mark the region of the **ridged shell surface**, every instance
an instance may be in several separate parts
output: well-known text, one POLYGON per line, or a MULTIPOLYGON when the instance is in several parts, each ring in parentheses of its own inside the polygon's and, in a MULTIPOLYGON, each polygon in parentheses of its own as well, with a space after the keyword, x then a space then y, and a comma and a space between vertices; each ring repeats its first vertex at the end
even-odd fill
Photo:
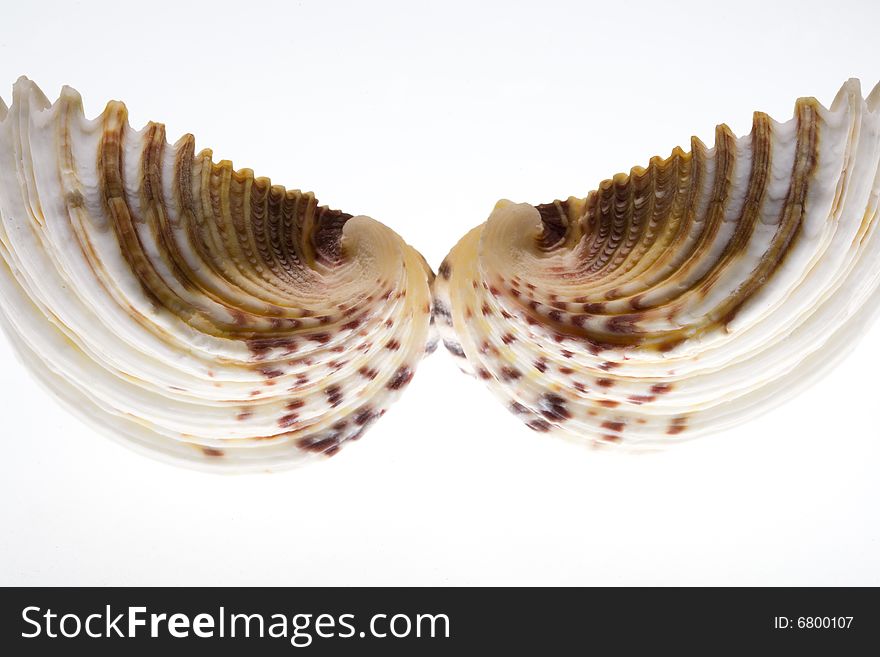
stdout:
POLYGON ((681 149, 604 182, 586 196, 536 206, 500 201, 486 222, 466 234, 441 265, 434 285, 435 312, 447 349, 458 359, 462 369, 484 380, 509 409, 535 430, 590 444, 658 448, 684 438, 730 427, 784 400, 825 373, 869 326, 880 303, 880 237, 876 236, 880 151, 880 90, 863 100, 857 80, 846 82, 828 110, 812 97, 797 100, 793 119, 782 123, 756 112, 751 133, 739 139, 721 124, 711 149, 694 137, 689 153, 681 149))
POLYGON ((210 151, 195 152, 191 134, 169 145, 162 124, 151 123, 140 131, 128 126, 125 105, 112 101, 94 121, 84 117, 80 96, 68 87, 53 105, 30 80, 22 79, 15 85, 10 109, 0 101, 0 315, 5 331, 30 370, 68 407, 109 434, 147 453, 198 467, 234 470, 274 469, 333 454, 348 441, 355 440, 382 415, 409 382, 430 341, 431 273, 423 258, 391 230, 374 220, 319 207, 312 194, 287 190, 225 161, 213 163, 210 151))

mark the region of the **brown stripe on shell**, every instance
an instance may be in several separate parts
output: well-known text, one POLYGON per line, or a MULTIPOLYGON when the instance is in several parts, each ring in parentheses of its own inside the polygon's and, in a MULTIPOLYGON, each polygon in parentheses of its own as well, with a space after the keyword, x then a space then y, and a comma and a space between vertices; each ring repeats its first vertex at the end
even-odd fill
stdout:
POLYGON ((566 240, 569 230, 570 220, 568 214, 568 201, 555 201, 554 202, 535 206, 539 213, 542 223, 542 231, 538 239, 540 247, 547 250, 553 249, 566 240))
POLYGON ((723 324, 730 323, 745 303, 767 282, 783 263, 801 231, 810 179, 818 163, 818 135, 819 113, 818 102, 813 98, 797 100, 795 113, 797 121, 797 145, 789 190, 783 206, 783 213, 777 232, 758 268, 720 311, 718 321, 723 324))

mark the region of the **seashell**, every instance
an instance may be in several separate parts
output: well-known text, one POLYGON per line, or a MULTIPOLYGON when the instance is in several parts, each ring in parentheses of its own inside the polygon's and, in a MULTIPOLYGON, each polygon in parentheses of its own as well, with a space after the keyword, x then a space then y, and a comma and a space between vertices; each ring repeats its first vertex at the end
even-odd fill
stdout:
POLYGON ((234 470, 273 469, 331 455, 347 442, 359 438, 409 383, 430 339, 430 270, 421 256, 390 229, 371 219, 320 207, 311 193, 287 190, 226 161, 214 163, 208 149, 196 154, 191 134, 169 145, 163 125, 154 122, 137 131, 128 125, 125 105, 112 101, 94 121, 84 117, 80 95, 67 86, 53 105, 29 79, 16 82, 10 109, 0 102, 0 294, 3 326, 21 359, 62 403, 106 432, 143 452, 193 466, 234 470))
POLYGON ((763 113, 755 113, 751 134, 737 139, 725 125, 718 126, 712 149, 693 137, 690 152, 680 149, 604 182, 586 196, 536 206, 500 201, 485 223, 467 233, 441 265, 434 285, 435 309, 444 343, 465 371, 479 377, 531 429, 594 445, 611 444, 650 449, 733 426, 785 400, 825 374, 849 350, 874 319, 880 302, 880 237, 876 235, 880 175, 880 86, 864 101, 857 80, 846 82, 828 110, 812 97, 797 100, 793 119, 779 124, 763 113))

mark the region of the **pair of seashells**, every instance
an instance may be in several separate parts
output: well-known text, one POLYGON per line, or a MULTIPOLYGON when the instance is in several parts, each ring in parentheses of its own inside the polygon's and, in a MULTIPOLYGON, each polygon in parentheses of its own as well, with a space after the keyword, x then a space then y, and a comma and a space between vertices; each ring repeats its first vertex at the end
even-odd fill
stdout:
POLYGON ((880 238, 876 234, 880 171, 880 89, 863 100, 857 80, 848 81, 827 110, 813 98, 797 100, 794 119, 780 124, 757 112, 750 135, 739 138, 719 125, 713 149, 694 138, 690 147, 606 181, 585 197, 535 206, 500 201, 487 221, 464 236, 434 274, 424 259, 387 226, 318 205, 312 194, 288 190, 195 149, 191 134, 170 145, 160 123, 132 130, 123 103, 110 102, 101 116, 86 120, 78 92, 66 87, 54 105, 24 77, 14 85, 11 108, 0 102, 0 319, 15 350, 37 378, 73 412, 147 453, 194 466, 238 470, 277 468, 328 456, 363 435, 410 383, 420 359, 441 340, 463 369, 478 377, 531 428, 581 442, 652 448, 734 425, 796 393, 837 362, 874 318, 880 304, 880 238))

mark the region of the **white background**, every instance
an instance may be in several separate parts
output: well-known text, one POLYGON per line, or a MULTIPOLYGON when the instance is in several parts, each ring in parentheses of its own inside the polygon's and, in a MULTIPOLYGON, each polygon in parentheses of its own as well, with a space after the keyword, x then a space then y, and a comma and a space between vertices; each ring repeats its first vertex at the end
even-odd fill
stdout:
MULTIPOLYGON (((746 426, 649 457, 598 453, 530 432, 440 350, 423 364, 401 401, 361 440, 325 463, 281 474, 224 477, 177 469, 131 453, 70 418, 41 390, 0 340, 0 584, 845 584, 880 585, 879 325, 835 373, 797 399, 746 426)), ((199 145, 283 184, 315 191, 322 203, 381 220, 422 251, 434 268, 465 231, 483 221, 499 197, 536 203, 589 192, 600 180, 687 142, 692 133, 711 144, 715 122, 726 121, 738 135, 749 131, 753 109, 786 120, 799 95, 814 95, 827 105, 847 76, 860 77, 867 93, 880 78, 880 3, 864 2, 648 3, 435 3, 219 2, 79 3, 5 3, 0 21, 0 81, 4 98, 20 73, 30 76, 54 99, 65 82, 81 90, 89 115, 97 115, 110 97, 127 101, 133 125, 163 120, 170 138, 193 131, 199 145)))

